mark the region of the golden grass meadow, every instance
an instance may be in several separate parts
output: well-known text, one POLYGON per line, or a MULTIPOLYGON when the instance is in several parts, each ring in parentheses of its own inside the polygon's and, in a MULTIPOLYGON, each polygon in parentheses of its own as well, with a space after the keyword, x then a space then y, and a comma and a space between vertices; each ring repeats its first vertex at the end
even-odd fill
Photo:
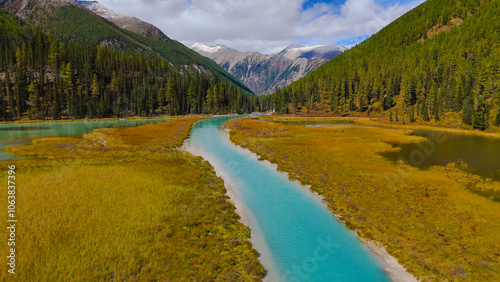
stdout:
MULTIPOLYGON (((16 146, 5 149, 19 155, 37 158, 7 162, 16 165, 18 224, 16 244, 17 248, 16 281, 30 281, 35 277, 40 281, 160 280, 165 281, 189 280, 206 281, 214 280, 245 281, 261 280, 265 272, 258 260, 258 255, 248 240, 250 233, 249 229, 239 222, 233 206, 227 202, 224 185, 208 163, 179 149, 194 122, 200 118, 184 118, 157 124, 152 124, 134 128, 96 130, 82 139, 68 138, 44 138, 35 140, 31 145, 16 146)), ((12 279, 7 272, 1 272, 0 281, 12 279)), ((0 236, 7 237, 7 229, 1 229, 0 236)), ((6 202, 2 200, 0 209, 7 210, 6 202)), ((0 255, 7 256, 7 249, 3 248, 0 255)))
POLYGON ((230 120, 231 139, 234 143, 249 149, 265 159, 277 164, 280 169, 321 195, 333 213, 350 228, 357 231, 358 236, 381 244, 411 273, 420 279, 429 281, 440 280, 498 281, 500 277, 499 259, 500 255, 500 203, 473 193, 469 190, 500 191, 500 183, 493 181, 484 181, 478 176, 464 172, 454 163, 444 167, 435 166, 425 170, 411 167, 400 161, 395 163, 383 157, 380 153, 399 150, 388 143, 393 142, 411 142, 422 141, 422 137, 411 136, 411 129, 362 127, 308 127, 273 123, 265 121, 246 118, 230 120))

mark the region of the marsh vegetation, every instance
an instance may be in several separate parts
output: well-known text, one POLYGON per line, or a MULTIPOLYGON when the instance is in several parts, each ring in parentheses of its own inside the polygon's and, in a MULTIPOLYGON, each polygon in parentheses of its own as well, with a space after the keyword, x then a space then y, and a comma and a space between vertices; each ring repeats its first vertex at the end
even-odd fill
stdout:
POLYGON ((497 280, 500 276, 499 262, 500 250, 500 204, 486 195, 500 191, 500 183, 467 172, 461 163, 451 163, 445 166, 432 166, 424 170, 407 165, 402 161, 394 162, 384 157, 382 153, 397 152, 401 149, 390 145, 395 142, 408 144, 425 141, 423 137, 411 135, 413 130, 398 128, 352 127, 308 127, 296 125, 288 125, 250 119, 239 119, 230 121, 232 141, 255 152, 263 158, 278 164, 278 168, 289 173, 290 177, 310 186, 324 198, 332 212, 351 229, 356 230, 360 237, 380 243, 414 275, 427 280, 497 280), (475 194, 470 190, 486 192, 475 194))
MULTIPOLYGON (((18 214, 20 227, 18 233, 18 280, 63 280, 82 281, 111 280, 176 280, 183 279, 206 280, 260 280, 265 273, 257 258, 257 253, 248 241, 250 230, 240 223, 232 205, 226 201, 225 190, 222 180, 217 177, 209 164, 178 149, 197 118, 187 118, 133 128, 96 130, 82 138, 46 138, 34 140, 33 144, 6 148, 11 152, 35 159, 12 161, 17 167, 18 214)), ((1 272, 0 280, 7 281, 6 272, 1 272)), ((6 237, 6 230, 1 230, 0 234, 6 237)), ((5 255, 6 248, 2 248, 1 255, 5 255)), ((0 208, 6 210, 3 200, 0 208)))

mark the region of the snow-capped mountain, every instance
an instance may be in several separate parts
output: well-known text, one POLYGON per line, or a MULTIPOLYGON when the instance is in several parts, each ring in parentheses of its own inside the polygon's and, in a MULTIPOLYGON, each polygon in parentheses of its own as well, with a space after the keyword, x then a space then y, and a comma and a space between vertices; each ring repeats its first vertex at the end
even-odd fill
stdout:
POLYGON ((347 50, 347 48, 342 46, 337 45, 333 46, 327 45, 305 46, 299 45, 290 45, 279 53, 281 55, 292 60, 296 60, 298 58, 304 58, 311 59, 318 58, 323 59, 330 60, 336 56, 347 50))
POLYGON ((276 87, 282 88, 299 79, 348 49, 342 46, 330 46, 324 45, 312 46, 292 45, 275 54, 267 55, 261 54, 257 52, 241 52, 223 45, 207 46, 198 42, 189 47, 198 53, 211 59, 242 81, 253 91, 257 94, 268 94, 273 93, 276 87))
POLYGON ((145 22, 139 19, 134 17, 121 14, 114 11, 106 7, 95 0, 74 0, 74 1, 90 11, 112 22, 118 26, 122 28, 142 35, 148 37, 161 40, 166 40, 167 36, 163 32, 153 25, 145 22))

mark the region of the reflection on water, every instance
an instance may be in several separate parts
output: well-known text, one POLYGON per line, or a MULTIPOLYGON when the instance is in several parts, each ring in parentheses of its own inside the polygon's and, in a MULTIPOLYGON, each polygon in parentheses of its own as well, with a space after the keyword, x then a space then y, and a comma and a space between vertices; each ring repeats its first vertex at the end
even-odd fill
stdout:
MULTIPOLYGON (((440 132, 443 140, 440 142, 425 142, 404 144, 398 143, 393 144, 394 147, 402 148, 400 152, 383 153, 383 155, 393 161, 397 161, 401 157, 409 161, 409 164, 422 169, 426 169, 434 165, 445 166, 449 163, 460 161, 464 162, 468 166, 470 171, 483 176, 498 179, 500 180, 500 139, 482 136, 446 133, 440 132)), ((420 130, 415 130, 413 134, 433 140, 435 139, 436 131, 420 130)))
POLYGON ((0 124, 0 161, 16 159, 18 158, 13 154, 1 151, 4 148, 8 146, 24 144, 29 144, 32 140, 43 137, 80 137, 84 134, 91 132, 95 129, 102 128, 112 128, 132 126, 138 126, 151 123, 156 123, 169 120, 171 118, 158 118, 156 119, 128 119, 116 120, 94 121, 84 122, 86 121, 68 122, 32 123, 21 124, 23 125, 14 123, 0 124))
POLYGON ((48 127, 38 127, 32 126, 34 127, 28 126, 20 126, 16 127, 6 127, 4 128, 0 127, 0 131, 14 131, 31 130, 42 130, 51 129, 48 127))

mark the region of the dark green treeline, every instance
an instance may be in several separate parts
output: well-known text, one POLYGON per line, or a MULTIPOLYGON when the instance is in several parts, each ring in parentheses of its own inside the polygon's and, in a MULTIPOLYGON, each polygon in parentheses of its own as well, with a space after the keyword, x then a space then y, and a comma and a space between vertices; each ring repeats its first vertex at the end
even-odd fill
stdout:
POLYGON ((197 113, 215 114, 252 112, 258 109, 258 98, 223 80, 219 76, 208 73, 182 69, 176 69, 167 61, 159 56, 147 55, 134 55, 100 46, 91 46, 68 42, 60 42, 38 30, 25 24, 17 16, 0 10, 0 120, 11 120, 24 118, 37 119, 128 117, 133 116, 177 115, 197 113))
POLYGON ((334 59, 305 77, 285 88, 276 92, 271 98, 265 100, 266 106, 275 109, 279 113, 286 113, 294 111, 301 107, 308 111, 321 109, 335 113, 351 111, 363 112, 391 110, 394 106, 412 122, 417 118, 424 121, 439 120, 448 112, 458 112, 464 124, 483 130, 491 126, 500 125, 500 0, 429 0, 392 23, 369 39, 334 59))

